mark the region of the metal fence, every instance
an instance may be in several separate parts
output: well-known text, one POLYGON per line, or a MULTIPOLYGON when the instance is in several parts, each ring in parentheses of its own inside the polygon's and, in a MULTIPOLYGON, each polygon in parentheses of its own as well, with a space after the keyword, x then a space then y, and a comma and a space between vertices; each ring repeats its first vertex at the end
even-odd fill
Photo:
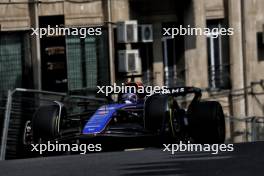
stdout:
POLYGON ((105 99, 86 96, 82 96, 70 95, 62 93, 35 90, 18 88, 11 91, 11 90, 8 91, 8 95, 1 100, 0 115, 2 129, 1 138, 1 151, 0 160, 16 158, 22 158, 27 157, 26 149, 23 146, 23 136, 25 128, 25 124, 28 120, 32 120, 32 118, 36 110, 42 105, 46 105, 53 104, 55 100, 62 102, 67 108, 67 112, 68 116, 73 116, 77 118, 75 119, 81 118, 82 115, 90 115, 88 114, 81 114, 84 112, 92 112, 98 108, 101 104, 106 103, 105 99))
POLYGON ((248 142, 263 141, 264 139, 264 117, 259 117, 255 116, 251 117, 236 117, 228 116, 226 117, 227 137, 227 142, 236 142, 234 139, 238 137, 241 139, 240 142, 248 142), (235 124, 236 125, 239 124, 243 127, 240 131, 236 131, 234 128, 235 124))

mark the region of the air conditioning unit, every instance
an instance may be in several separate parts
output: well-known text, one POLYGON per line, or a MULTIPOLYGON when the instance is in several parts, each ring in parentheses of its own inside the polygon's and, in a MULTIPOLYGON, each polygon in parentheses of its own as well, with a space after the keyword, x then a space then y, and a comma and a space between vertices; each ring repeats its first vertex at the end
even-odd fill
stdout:
POLYGON ((137 50, 119 50, 118 53, 118 71, 124 73, 140 73, 141 71, 141 61, 139 55, 139 51, 137 50))
POLYGON ((135 20, 130 20, 132 21, 128 21, 118 22, 117 25, 117 42, 120 43, 134 43, 138 42, 138 28, 137 21, 135 20))
POLYGON ((142 24, 144 25, 139 25, 139 29, 138 27, 139 33, 138 31, 139 35, 139 38, 140 42, 146 43, 149 42, 153 42, 153 29, 151 24, 142 24))

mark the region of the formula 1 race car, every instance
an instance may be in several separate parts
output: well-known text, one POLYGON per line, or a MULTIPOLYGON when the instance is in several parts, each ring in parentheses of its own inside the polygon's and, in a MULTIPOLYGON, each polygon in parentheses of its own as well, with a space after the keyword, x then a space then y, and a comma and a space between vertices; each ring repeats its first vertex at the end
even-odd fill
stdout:
POLYGON ((194 143, 204 143, 208 144, 217 143, 223 143, 225 140, 225 125, 224 114, 220 103, 213 101, 201 101, 201 89, 193 87, 180 87, 167 89, 166 93, 153 94, 149 96, 145 96, 129 93, 119 95, 118 101, 103 105, 93 112, 80 119, 73 118, 67 114, 67 108, 62 102, 56 102, 52 105, 42 106, 37 110, 32 120, 26 123, 23 140, 25 145, 42 142, 49 141, 92 143, 103 143, 103 148, 118 148, 121 144, 126 148, 134 146, 135 144, 144 146, 159 145, 164 143, 182 141, 190 141, 194 143), (184 97, 190 94, 194 94, 193 98, 187 108, 181 108, 177 100, 179 96, 184 97))

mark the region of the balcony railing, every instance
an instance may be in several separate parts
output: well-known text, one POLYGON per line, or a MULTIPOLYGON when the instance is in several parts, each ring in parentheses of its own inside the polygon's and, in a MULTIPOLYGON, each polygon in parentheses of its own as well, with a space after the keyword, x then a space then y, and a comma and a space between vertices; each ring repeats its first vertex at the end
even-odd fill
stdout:
POLYGON ((209 69, 209 84, 210 88, 215 89, 229 89, 230 87, 230 79, 229 64, 224 64, 222 65, 218 65, 210 66, 209 69))

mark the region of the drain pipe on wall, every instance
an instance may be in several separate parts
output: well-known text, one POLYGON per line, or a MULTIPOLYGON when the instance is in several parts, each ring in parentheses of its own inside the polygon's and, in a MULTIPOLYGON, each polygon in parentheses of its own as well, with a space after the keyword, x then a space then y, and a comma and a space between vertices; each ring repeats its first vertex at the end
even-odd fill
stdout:
MULTIPOLYGON (((39 36, 35 36, 32 36, 31 40, 32 44, 32 56, 33 72, 34 88, 40 90, 41 90, 42 84, 41 79, 42 81, 41 70, 41 53, 40 44, 40 40, 39 36)), ((31 19, 31 27, 35 28, 35 29, 39 28, 39 3, 41 3, 41 1, 37 0, 30 0, 29 3, 29 7, 31 19)))
POLYGON ((107 19, 108 27, 108 44, 109 50, 108 48, 109 54, 109 63, 110 71, 109 69, 110 75, 110 84, 113 85, 115 81, 115 69, 114 54, 113 45, 114 47, 113 40, 113 34, 112 17, 112 11, 111 0, 107 0, 107 13, 108 21, 107 19))
POLYGON ((246 58, 247 60, 246 53, 246 31, 247 26, 245 26, 246 15, 245 12, 245 1, 243 0, 241 0, 241 19, 242 31, 242 45, 243 61, 243 67, 244 73, 243 71, 244 85, 244 91, 245 107, 245 115, 248 116, 249 116, 248 107, 248 91, 247 86, 248 88, 247 81, 248 83, 247 74, 247 63, 246 58))

